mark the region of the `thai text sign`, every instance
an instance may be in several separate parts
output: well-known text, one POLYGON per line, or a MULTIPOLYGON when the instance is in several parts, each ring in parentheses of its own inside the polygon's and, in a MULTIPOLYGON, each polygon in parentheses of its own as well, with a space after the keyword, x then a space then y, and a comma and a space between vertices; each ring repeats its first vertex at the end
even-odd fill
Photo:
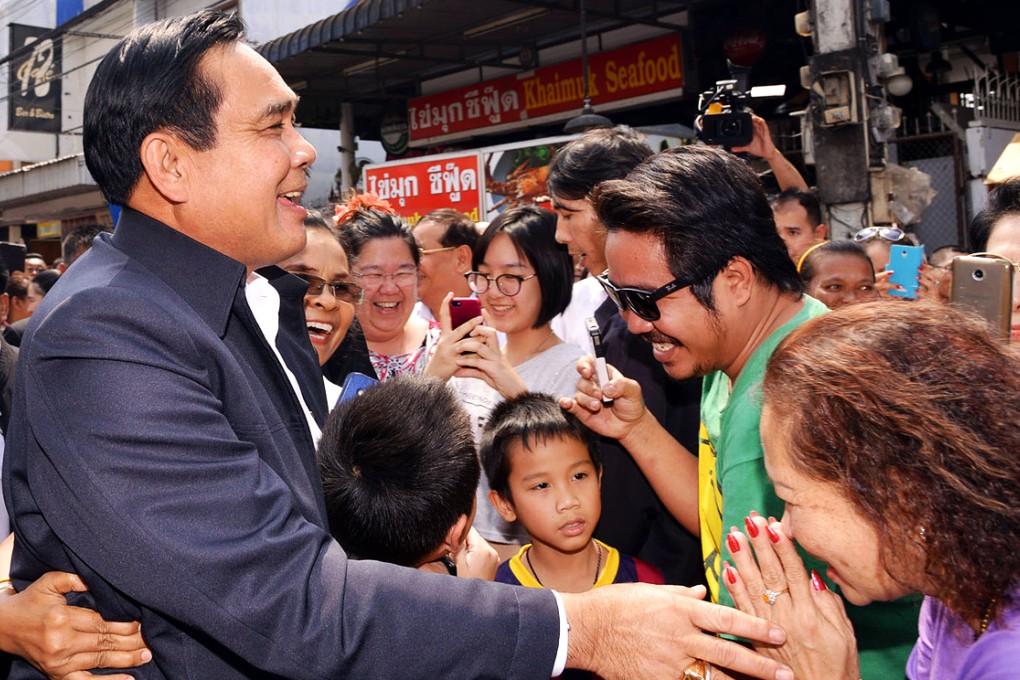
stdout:
POLYGON ((451 154, 365 167, 364 172, 364 189, 389 201, 394 210, 412 225, 427 213, 437 208, 450 208, 466 213, 473 221, 478 221, 482 196, 482 184, 479 180, 479 154, 475 151, 459 154, 451 154))
MULTIPOLYGON (((411 142, 471 131, 491 126, 511 124, 580 109, 583 98, 582 61, 575 60, 537 69, 524 74, 507 76, 473 86, 413 99, 409 102, 408 119, 411 142)), ((680 88, 684 86, 679 35, 673 34, 594 55, 589 58, 589 96, 596 106, 680 88)))
POLYGON ((41 132, 61 132, 61 81, 56 77, 60 70, 60 44, 48 38, 39 40, 39 36, 48 33, 51 29, 15 24, 10 25, 10 43, 12 52, 27 45, 31 48, 25 55, 11 62, 9 72, 9 106, 8 129, 41 132))

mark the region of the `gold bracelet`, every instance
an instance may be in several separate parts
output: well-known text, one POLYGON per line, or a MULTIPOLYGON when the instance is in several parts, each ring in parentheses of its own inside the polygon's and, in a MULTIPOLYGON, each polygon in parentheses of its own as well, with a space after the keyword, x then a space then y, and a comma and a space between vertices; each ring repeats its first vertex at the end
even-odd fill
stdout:
POLYGON ((12 583, 10 577, 0 579, 0 592, 8 590, 15 592, 15 588, 12 583))

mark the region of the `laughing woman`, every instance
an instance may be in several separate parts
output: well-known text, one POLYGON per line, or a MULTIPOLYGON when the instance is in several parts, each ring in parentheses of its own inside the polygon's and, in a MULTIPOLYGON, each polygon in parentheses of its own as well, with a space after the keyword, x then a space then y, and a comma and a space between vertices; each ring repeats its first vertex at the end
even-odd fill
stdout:
POLYGON ((918 640, 905 671, 910 680, 1016 679, 1020 662, 1020 363, 1019 350, 991 337, 984 321, 935 303, 916 302, 910 305, 873 303, 848 306, 801 326, 777 349, 768 366, 763 391, 762 434, 767 472, 786 508, 781 522, 751 516, 747 526, 751 540, 734 528, 729 537, 735 567, 725 566, 724 577, 740 609, 772 619, 787 630, 787 644, 758 651, 788 661, 799 680, 859 680, 856 646, 839 599, 827 591, 819 573, 806 574, 792 541, 828 564, 827 573, 853 605, 896 598, 912 592, 924 593, 918 640))
MULTIPOLYGON (((336 231, 318 211, 310 211, 304 222, 307 239, 305 249, 279 264, 282 268, 304 280, 309 285, 304 300, 306 322, 311 343, 317 354, 320 366, 324 366, 337 350, 346 336, 354 318, 355 306, 360 303, 363 293, 360 287, 352 281, 347 255, 341 245, 336 231)), ((339 387, 326 379, 327 398, 331 407, 339 396, 339 387)))
POLYGON ((391 210, 388 204, 369 194, 353 197, 347 204, 338 207, 336 221, 344 250, 350 259, 353 279, 364 291, 363 299, 356 309, 356 316, 366 341, 372 368, 380 381, 396 375, 422 373, 428 363, 440 334, 440 324, 431 323, 412 313, 417 297, 419 252, 408 225, 391 210))

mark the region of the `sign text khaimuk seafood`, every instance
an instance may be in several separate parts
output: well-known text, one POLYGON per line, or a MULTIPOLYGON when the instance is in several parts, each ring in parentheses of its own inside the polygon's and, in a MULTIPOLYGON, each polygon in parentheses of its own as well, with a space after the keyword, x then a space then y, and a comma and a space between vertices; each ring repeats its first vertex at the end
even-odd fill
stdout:
MULTIPOLYGON (((579 59, 489 81, 472 86, 412 99, 407 107, 411 143, 427 140, 433 142, 484 128, 508 129, 575 110, 580 111, 583 97, 582 65, 579 59)), ((589 93, 594 107, 681 89, 684 83, 679 35, 672 34, 618 49, 591 55, 589 59, 589 93)))

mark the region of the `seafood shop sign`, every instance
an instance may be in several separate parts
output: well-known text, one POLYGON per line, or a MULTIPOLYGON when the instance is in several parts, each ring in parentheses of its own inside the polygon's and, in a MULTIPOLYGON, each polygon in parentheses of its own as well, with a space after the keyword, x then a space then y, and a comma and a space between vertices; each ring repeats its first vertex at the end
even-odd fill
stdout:
POLYGON ((366 166, 364 173, 365 190, 389 201, 394 209, 413 225, 425 214, 437 208, 452 208, 467 214, 474 221, 479 221, 482 204, 482 184, 479 180, 480 152, 473 151, 461 154, 451 154, 366 166))
MULTIPOLYGON (((580 109, 583 96, 582 61, 575 60, 485 82, 478 85, 412 99, 407 107, 411 143, 447 141, 484 128, 508 129, 559 118, 564 113, 580 109)), ((620 104, 638 98, 647 101, 681 94, 684 83, 679 35, 673 34, 594 55, 589 58, 589 94, 596 108, 611 103, 620 104)))

